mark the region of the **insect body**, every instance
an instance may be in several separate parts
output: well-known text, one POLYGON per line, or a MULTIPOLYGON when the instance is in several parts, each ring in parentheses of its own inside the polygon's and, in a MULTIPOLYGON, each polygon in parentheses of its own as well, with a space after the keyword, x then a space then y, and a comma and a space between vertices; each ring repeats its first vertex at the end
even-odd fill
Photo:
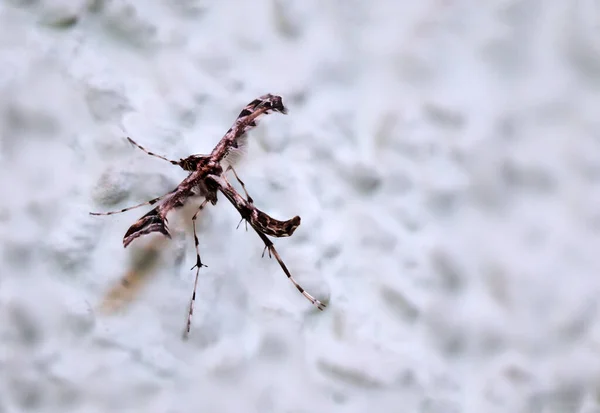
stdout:
POLYGON ((196 273, 192 297, 190 301, 187 324, 184 334, 189 333, 194 306, 199 270, 204 265, 200 258, 195 222, 198 214, 209 202, 214 206, 217 202, 217 193, 221 192, 239 212, 242 218, 254 229, 265 244, 265 250, 275 257, 286 275, 299 291, 314 305, 321 311, 327 306, 306 292, 294 279, 280 257, 268 236, 281 237, 291 236, 302 220, 298 216, 286 221, 279 221, 256 208, 243 183, 233 168, 234 164, 244 152, 247 142, 246 133, 257 125, 257 121, 261 116, 272 112, 287 113, 280 96, 267 94, 252 101, 242 110, 232 126, 218 143, 209 155, 194 155, 175 161, 149 151, 128 137, 128 141, 149 155, 162 159, 180 167, 190 174, 171 192, 143 203, 117 211, 89 214, 94 215, 110 215, 123 212, 146 205, 158 205, 135 222, 126 232, 122 242, 125 248, 138 237, 155 232, 170 238, 166 217, 168 213, 183 206, 192 196, 203 195, 204 200, 192 218, 196 256, 196 273), (225 176, 227 171, 232 171, 244 191, 246 198, 242 197, 230 184, 225 176))

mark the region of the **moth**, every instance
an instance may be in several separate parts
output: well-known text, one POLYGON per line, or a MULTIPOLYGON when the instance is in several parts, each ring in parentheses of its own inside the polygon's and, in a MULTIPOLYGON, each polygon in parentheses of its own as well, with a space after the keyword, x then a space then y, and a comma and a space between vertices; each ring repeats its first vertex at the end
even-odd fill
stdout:
POLYGON ((157 205, 133 224, 126 232, 123 239, 124 248, 130 245, 136 238, 156 232, 170 238, 167 215, 174 210, 183 207, 190 198, 200 196, 204 199, 192 218, 192 222, 196 255, 196 262, 192 269, 196 268, 196 272, 193 290, 189 306, 184 336, 189 335, 196 296, 196 292, 200 268, 204 267, 199 252, 199 244, 196 228, 196 220, 199 213, 209 203, 216 206, 219 191, 241 214, 241 222, 244 221, 251 226, 265 244, 263 255, 268 251, 270 257, 274 256, 288 278, 303 296, 321 311, 326 308, 326 304, 316 299, 296 282, 276 250, 273 243, 268 237, 287 237, 292 235, 301 222, 301 218, 297 216, 285 221, 274 219, 256 207, 244 184, 235 171, 234 165, 244 154, 247 147, 247 132, 257 126, 258 119, 264 115, 275 112, 283 114, 288 113, 280 96, 267 94, 255 99, 243 108, 233 124, 218 143, 209 155, 194 155, 175 161, 149 151, 128 137, 129 142, 151 156, 159 158, 178 166, 188 173, 187 177, 170 192, 146 202, 116 211, 104 212, 90 212, 91 215, 111 215, 124 212, 147 205, 157 205), (232 172, 244 191, 245 198, 241 196, 229 182, 225 174, 232 172))

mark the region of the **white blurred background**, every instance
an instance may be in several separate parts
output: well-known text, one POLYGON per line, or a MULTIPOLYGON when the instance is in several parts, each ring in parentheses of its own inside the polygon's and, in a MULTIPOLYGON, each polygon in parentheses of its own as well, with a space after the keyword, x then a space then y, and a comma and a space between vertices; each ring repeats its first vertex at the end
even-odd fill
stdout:
POLYGON ((395 0, 193 0, 149 1, 3 0, 0 11, 0 412, 233 412, 240 413, 365 412, 474 413, 495 412, 600 413, 600 0, 427 0, 422 2, 395 0), (148 149, 175 159, 211 150, 246 103, 265 93, 281 94, 290 114, 266 116, 251 134, 248 157, 237 169, 259 208, 282 220, 300 215, 303 222, 292 238, 274 241, 291 271, 308 291, 330 303, 326 312, 315 311, 284 276, 274 259, 261 258, 262 242, 252 231, 236 230, 239 215, 224 199, 202 213, 198 226, 203 267, 190 339, 180 339, 195 273, 189 269, 195 261, 188 210, 170 220, 173 240, 137 240, 125 251, 121 239, 126 230, 148 207, 109 217, 91 217, 87 212, 120 209, 168 192, 186 173, 127 144, 127 134, 148 149), (134 264, 147 242, 159 242, 159 259, 132 300, 110 315, 97 310, 108 292, 134 264))

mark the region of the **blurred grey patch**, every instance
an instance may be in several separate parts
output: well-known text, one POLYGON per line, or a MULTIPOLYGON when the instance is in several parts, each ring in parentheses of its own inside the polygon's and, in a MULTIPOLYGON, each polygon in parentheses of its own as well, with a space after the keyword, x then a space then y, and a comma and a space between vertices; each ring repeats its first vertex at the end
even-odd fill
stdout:
POLYGON ((37 4, 41 1, 39 0, 9 0, 9 3, 11 3, 18 6, 32 6, 37 4))
POLYGON ((500 5, 497 9, 497 16, 503 23, 512 27, 525 26, 531 26, 533 21, 537 16, 541 3, 522 1, 509 1, 511 2, 500 3, 500 5))
POLYGON ((134 5, 123 2, 106 2, 103 11, 103 22, 108 33, 116 40, 122 43, 122 45, 128 45, 140 48, 145 48, 153 45, 156 41, 157 27, 139 16, 134 5))
POLYGON ((509 113, 507 114, 502 114, 495 126, 496 131, 501 138, 505 141, 510 143, 517 140, 520 135, 518 133, 522 126, 523 120, 515 114, 509 113))
POLYGON ((458 413, 462 411, 459 403, 441 398, 434 398, 428 395, 420 404, 419 409, 419 413, 458 413))
POLYGON ((505 377, 516 385, 522 386, 532 382, 533 381, 533 377, 532 373, 525 368, 516 364, 511 363, 504 368, 502 373, 505 377))
POLYGON ((304 21, 294 8, 294 2, 287 0, 272 0, 272 4, 274 24, 276 30, 285 37, 290 39, 294 39, 299 37, 301 33, 301 28, 303 25, 304 21))
POLYGON ((332 328, 334 337, 339 340, 343 340, 346 336, 347 324, 343 313, 339 311, 334 311, 332 318, 332 328))
POLYGON ((426 58, 420 56, 416 53, 407 52, 403 53, 400 53, 393 59, 395 68, 400 77, 403 81, 417 85, 424 85, 431 81, 431 80, 437 72, 436 68, 428 62, 426 58))
POLYGON ((489 67, 507 77, 516 77, 522 73, 527 66, 527 59, 530 58, 525 45, 518 33, 513 29, 502 36, 496 36, 481 46, 480 52, 482 59, 488 63, 489 67))
POLYGON ((321 251, 321 259, 324 260, 329 261, 334 259, 338 256, 339 256, 342 250, 341 251, 341 246, 338 244, 331 244, 333 245, 328 245, 324 247, 321 251))
POLYGON ((291 102, 293 106, 298 107, 305 105, 306 102, 308 98, 309 91, 305 89, 301 89, 303 90, 298 90, 293 92, 289 95, 287 99, 291 102))
POLYGON ((195 107, 193 108, 171 108, 175 113, 176 118, 178 119, 181 126, 185 128, 192 128, 195 124, 198 118, 198 111, 195 107))
MULTIPOLYGON (((311 145, 309 149, 312 152, 310 157, 315 163, 318 161, 326 161, 323 163, 328 163, 333 162, 334 154, 334 148, 330 145, 326 144, 325 140, 319 139, 311 145)), ((319 176, 318 179, 322 179, 319 176)))
POLYGON ((59 8, 53 8, 45 12, 39 24, 52 28, 56 29, 63 30, 69 29, 75 26, 79 21, 79 16, 71 10, 63 9, 59 8))
POLYGON ((407 388, 415 388, 420 385, 417 375, 412 368, 406 368, 400 372, 395 382, 402 387, 407 388))
POLYGON ((199 17, 207 11, 208 7, 204 1, 192 0, 173 0, 167 3, 178 13, 182 16, 189 19, 195 19, 199 17))
POLYGON ((564 340, 568 342, 577 342, 585 337, 595 321, 595 317, 597 313, 597 306, 596 302, 589 302, 581 305, 581 307, 568 318, 558 325, 557 331, 559 336, 564 340))
POLYGON ((8 317, 8 322, 12 332, 11 337, 21 345, 26 347, 37 345, 42 339, 42 332, 40 328, 40 320, 36 320, 35 315, 33 314, 26 308, 21 305, 9 304, 6 309, 6 313, 8 317))
POLYGON ((284 361, 284 360, 288 353, 287 349, 287 345, 284 340, 277 336, 273 334, 266 334, 263 338, 258 351, 259 356, 272 361, 284 361))
POLYGON ((103 11, 107 0, 89 0, 87 4, 87 10, 91 13, 97 13, 103 11))
MULTIPOLYGON (((183 265, 185 264, 187 255, 187 241, 184 233, 182 233, 181 236, 175 237, 174 247, 174 252, 172 256, 173 273, 179 274, 183 265)), ((202 220, 202 224, 203 222, 206 227, 206 220, 202 220)))
POLYGON ((423 216, 423 212, 417 209, 409 210, 407 206, 403 205, 398 205, 400 206, 394 207, 394 218, 401 223, 404 228, 411 232, 416 232, 420 230, 424 227, 425 223, 423 216))
POLYGON ((277 412, 275 405, 275 400, 277 393, 273 387, 275 386, 266 386, 266 388, 263 388, 258 396, 256 401, 254 405, 256 406, 256 411, 263 413, 273 413, 277 412))
POLYGON ((585 390, 583 386, 573 385, 568 385, 548 391, 543 391, 535 393, 529 398, 527 411, 537 412, 552 413, 579 412, 582 405, 585 390))
POLYGON ((340 391, 334 391, 336 390, 332 391, 331 397, 334 402, 335 403, 341 405, 346 404, 348 401, 348 395, 340 391))
POLYGON ((500 305, 506 308, 510 306, 511 302, 509 294, 508 281, 508 276, 506 268, 501 264, 497 262, 486 262, 481 272, 483 276, 483 280, 491 297, 500 305))
POLYGON ((19 407, 25 410, 33 410, 42 407, 44 400, 44 387, 38 378, 33 378, 30 373, 28 378, 24 372, 12 372, 9 376, 8 386, 10 390, 10 394, 12 398, 19 407))
MULTIPOLYGON (((147 172, 143 169, 138 172, 132 173, 124 173, 124 177, 130 189, 130 198, 135 199, 140 201, 133 203, 140 203, 167 193, 172 190, 180 183, 181 179, 175 179, 166 173, 158 172, 147 172)), ((192 199, 197 199, 196 197, 192 199)))
POLYGON ((466 283, 466 279, 463 268, 461 268, 451 254, 439 248, 435 248, 430 255, 430 260, 433 270, 438 277, 442 288, 447 291, 453 293, 460 293, 465 287, 466 283))
POLYGON ((573 6, 568 8, 568 13, 566 17, 567 23, 565 29, 563 47, 564 53, 574 69, 588 82, 598 85, 600 78, 600 48, 598 40, 600 36, 600 28, 597 17, 600 12, 600 5, 597 1, 591 0, 579 0, 573 2, 573 6))
MULTIPOLYGON (((157 376, 164 378, 173 377, 173 373, 172 366, 165 365, 165 360, 145 354, 145 352, 138 349, 127 349, 126 351, 130 354, 131 360, 142 366, 143 366, 157 376)), ((158 392, 158 385, 153 382, 139 382, 135 387, 135 392, 144 398, 158 392)))
MULTIPOLYGON (((478 353, 490 356, 497 355, 502 353, 506 350, 508 346, 506 337, 500 332, 488 329, 486 329, 477 336, 474 345, 469 349, 472 349, 478 353)), ((470 342, 469 344, 474 344, 470 342)))
POLYGON ((438 337, 437 343, 442 351, 449 357, 455 357, 464 354, 466 350, 466 338, 462 332, 455 331, 451 332, 446 330, 446 334, 440 335, 438 337))
POLYGON ((416 322, 420 314, 418 307, 402 293, 385 286, 382 286, 380 292, 384 301, 393 314, 403 321, 410 323, 416 322))
MULTIPOLYGON (((60 129, 59 124, 55 118, 49 114, 36 109, 23 107, 15 103, 6 107, 4 115, 8 132, 5 136, 10 136, 13 141, 18 141, 24 135, 32 133, 38 134, 44 136, 57 136, 60 129)), ((6 149, 10 149, 13 147, 9 145, 6 149)), ((2 141, 8 141, 7 138, 2 141)))
POLYGON ((392 252, 398 242, 398 237, 393 231, 393 226, 386 226, 385 223, 376 220, 366 214, 357 216, 357 231, 360 235, 360 245, 367 248, 373 248, 382 251, 392 252))
POLYGON ((432 213, 439 217, 449 216, 455 213, 460 207, 464 199, 461 193, 457 193, 456 191, 446 190, 434 190, 428 192, 426 201, 429 209, 432 213))
POLYGON ((394 147, 398 139, 398 135, 400 132, 399 128, 401 123, 398 114, 392 111, 386 111, 379 116, 375 129, 373 139, 374 144, 377 149, 382 151, 386 151, 390 148, 394 147))
POLYGON ((73 273, 87 265, 96 246, 99 240, 98 231, 102 224, 101 220, 95 219, 99 217, 91 217, 85 212, 81 211, 78 213, 71 214, 69 219, 61 224, 61 230, 53 232, 51 236, 44 242, 44 246, 47 250, 52 259, 61 269, 68 273, 73 273))
POLYGON ((573 167, 580 173, 582 177, 590 183, 596 184, 600 183, 600 157, 597 156, 600 154, 600 145, 589 145, 582 149, 582 153, 573 161, 573 167))
POLYGON ((131 267, 137 271, 142 272, 146 272, 151 270, 155 267, 159 260, 161 254, 159 250, 152 248, 142 248, 138 249, 133 249, 133 253, 131 255, 131 267))
POLYGON ((362 163, 356 163, 346 170, 343 176, 358 192, 365 195, 369 195, 376 191, 381 186, 382 178, 380 174, 373 165, 369 165, 362 163))
POLYGON ((304 141, 304 137, 291 137, 289 131, 279 131, 276 133, 272 133, 266 128, 261 128, 253 133, 255 139, 266 152, 273 153, 281 153, 287 148, 292 140, 297 141, 304 141))
POLYGON ((423 109, 427 118, 435 124, 441 127, 456 129, 460 129, 464 127, 466 122, 464 116, 460 113, 433 103, 424 103, 423 109))
POLYGON ((132 185, 131 182, 124 173, 109 170, 103 173, 97 183, 92 190, 91 196, 94 202, 103 206, 113 206, 125 200, 128 195, 132 185))
POLYGON ((386 189, 387 191, 388 187, 390 191, 396 193, 400 195, 405 194, 414 188, 414 184, 410 176, 406 171, 402 170, 395 170, 397 171, 390 172, 388 176, 385 181, 386 189))
POLYGON ((54 397, 59 407, 63 408, 75 408, 82 400, 82 396, 81 392, 74 383, 57 377, 48 377, 48 383, 50 392, 54 397))
POLYGON ((338 365, 322 360, 321 360, 316 364, 319 370, 328 376, 347 384, 367 389, 376 389, 383 388, 384 384, 374 378, 368 376, 365 372, 345 366, 338 365))
POLYGON ((505 183, 510 186, 522 189, 535 191, 539 194, 549 194, 555 191, 557 186, 556 180, 550 171, 539 166, 535 165, 526 165, 507 158, 502 166, 502 176, 505 183))
POLYGON ((441 312, 445 309, 438 309, 435 313, 427 315, 428 319, 426 320, 427 328, 429 332, 429 336, 435 346, 448 357, 456 357, 462 355, 467 349, 467 338, 463 326, 456 322, 456 320, 451 320, 448 314, 441 312))
POLYGON ((586 217, 585 218, 585 222, 588 228, 589 229, 595 232, 600 232, 600 212, 593 212, 586 217))
POLYGON ((22 243, 15 241, 5 241, 3 251, 3 262, 8 265, 15 268, 20 268, 27 267, 32 261, 33 253, 33 249, 31 244, 26 243, 22 243))
POLYGON ((72 304, 65 313, 65 315, 61 322, 64 326, 66 331, 73 332, 76 337, 84 336, 92 331, 96 321, 90 305, 74 307, 72 304))
POLYGON ((343 138, 343 140, 346 145, 350 144, 355 146, 357 143, 357 139, 355 131, 353 128, 354 122, 354 113, 350 110, 341 111, 332 113, 330 118, 332 125, 339 133, 343 138))
POLYGON ((116 124, 120 123, 123 115, 133 109, 124 95, 111 90, 103 90, 91 87, 85 91, 85 99, 89 110, 95 120, 102 122, 111 122, 116 124))

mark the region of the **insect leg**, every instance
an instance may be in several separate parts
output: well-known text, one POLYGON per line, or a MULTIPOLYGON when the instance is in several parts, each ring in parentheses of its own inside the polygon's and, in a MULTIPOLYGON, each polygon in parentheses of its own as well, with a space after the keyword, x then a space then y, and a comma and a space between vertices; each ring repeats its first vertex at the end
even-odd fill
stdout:
POLYGON ((196 272, 192 296, 190 302, 186 326, 186 330, 184 332, 184 338, 186 338, 190 331, 191 327, 191 323, 194 307, 196 297, 196 293, 199 271, 201 267, 206 266, 201 261, 199 250, 199 243, 196 230, 196 218, 199 213, 209 201, 208 199, 205 199, 199 207, 195 214, 193 215, 192 220, 194 239, 196 254, 196 263, 191 269, 196 268, 196 272))
POLYGON ((253 203, 253 200, 248 193, 244 183, 239 177, 234 169, 230 164, 225 172, 229 171, 230 170, 232 171, 235 177, 240 184, 247 198, 247 200, 249 203, 253 203))
MULTIPOLYGON (((252 225, 255 230, 259 236, 263 241, 265 245, 265 250, 268 250, 269 256, 273 255, 276 259, 289 280, 292 282, 299 292, 321 311, 325 309, 327 305, 315 298, 304 289, 293 277, 289 271, 287 267, 279 255, 272 241, 268 239, 266 235, 259 230, 253 225, 252 225)), ((265 252, 263 251, 263 257, 265 252)))
MULTIPOLYGON (((235 177, 240 184, 246 196, 247 201, 251 204, 253 204, 253 199, 249 194, 245 186, 244 182, 240 179, 232 165, 229 165, 226 170, 225 173, 230 170, 232 171, 235 177)), ((225 174, 222 175, 223 179, 230 185, 228 180, 227 179, 225 174)), ((244 219, 243 217, 238 224, 236 228, 237 229, 238 229, 244 219)), ((247 220, 245 224, 246 226, 246 232, 248 229, 247 224, 247 220)))

